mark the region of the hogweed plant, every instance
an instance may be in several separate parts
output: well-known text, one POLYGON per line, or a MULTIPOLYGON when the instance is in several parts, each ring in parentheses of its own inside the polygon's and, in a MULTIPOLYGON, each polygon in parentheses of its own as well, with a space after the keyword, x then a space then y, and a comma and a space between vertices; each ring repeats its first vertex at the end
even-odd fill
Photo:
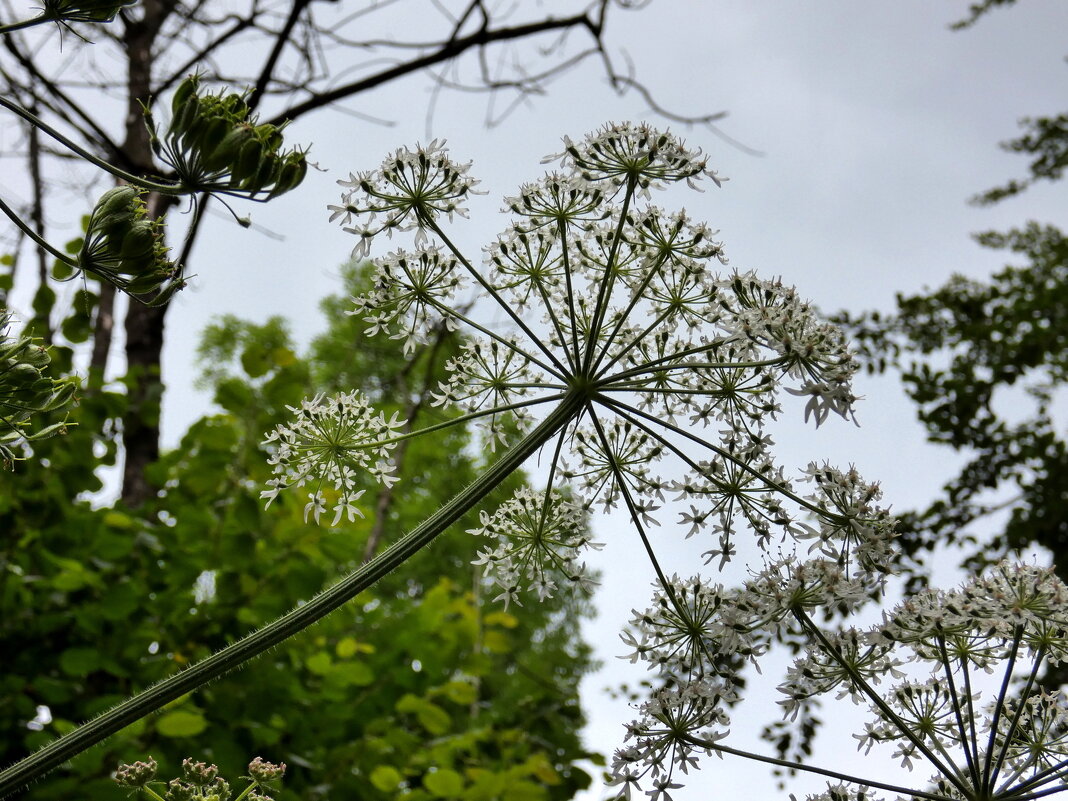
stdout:
POLYGON ((930 592, 907 601, 869 630, 847 626, 849 615, 882 594, 894 561, 893 520, 880 503, 880 489, 855 472, 815 463, 793 478, 775 461, 767 425, 779 416, 782 393, 802 398, 805 419, 852 418, 854 361, 843 337, 790 288, 749 273, 724 271, 726 256, 712 229, 682 213, 653 206, 652 192, 680 183, 720 182, 700 152, 643 124, 607 126, 549 158, 560 167, 504 201, 512 221, 476 265, 444 229, 479 184, 440 144, 396 151, 376 170, 350 175, 331 217, 359 239, 353 255, 365 257, 383 236, 413 232, 413 246, 376 259, 372 287, 351 308, 371 336, 389 336, 412 352, 445 330, 463 330, 465 343, 433 401, 455 411, 446 421, 409 431, 354 392, 308 398, 265 441, 274 475, 262 495, 268 504, 296 493, 307 521, 332 513, 332 523, 360 515, 356 474, 365 471, 386 486, 396 481, 390 452, 403 440, 475 421, 498 454, 483 474, 420 526, 330 589, 266 627, 52 743, 0 776, 0 791, 16 788, 125 725, 265 651, 341 605, 437 537, 536 453, 547 470, 541 487, 523 490, 496 510, 480 510, 477 562, 495 583, 504 604, 547 598, 566 585, 589 589, 587 511, 596 508, 624 515, 658 577, 652 602, 623 636, 633 661, 646 663, 656 676, 612 764, 617 797, 665 799, 704 755, 735 755, 826 776, 834 782, 818 799, 869 799, 873 787, 907 798, 1023 801, 1061 792, 1067 771, 1068 721, 1063 696, 1036 690, 1040 668, 1063 659, 1068 635, 1065 589, 1048 570, 1007 565, 953 593, 930 592), (862 750, 890 745, 906 767, 931 771, 909 788, 727 746, 731 710, 743 696, 743 674, 784 641, 800 654, 780 688, 787 719, 827 694, 869 706, 874 719, 859 737, 862 750), (764 554, 741 587, 666 575, 649 535, 676 502, 685 506, 674 526, 685 536, 709 536, 706 562, 722 570, 736 556, 740 537, 751 537, 764 554), (982 699, 976 673, 1001 672, 994 697, 982 699))
POLYGON ((235 793, 230 784, 220 775, 218 766, 186 758, 181 764, 181 775, 166 783, 156 779, 158 765, 151 757, 146 760, 120 765, 114 777, 119 785, 153 801, 247 801, 272 801, 286 770, 286 763, 274 764, 257 757, 248 764, 248 775, 241 777, 249 782, 243 791, 235 793))

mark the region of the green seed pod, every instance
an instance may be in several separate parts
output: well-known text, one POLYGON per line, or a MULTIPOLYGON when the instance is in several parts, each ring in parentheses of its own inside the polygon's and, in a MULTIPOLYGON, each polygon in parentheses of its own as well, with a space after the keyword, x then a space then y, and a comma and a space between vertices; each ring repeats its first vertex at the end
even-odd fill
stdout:
POLYGON ((275 156, 265 154, 261 160, 257 170, 250 176, 240 183, 239 188, 250 192, 254 194, 264 190, 268 186, 277 182, 277 178, 282 166, 281 161, 275 156))
POLYGON ((111 214, 126 210, 133 203, 139 195, 139 191, 135 187, 128 185, 122 185, 110 189, 103 194, 97 202, 92 215, 100 220, 111 214))
POLYGON ((200 100, 194 93, 187 97, 182 105, 172 117, 168 132, 168 137, 176 137, 184 135, 201 115, 201 105, 200 100))
POLYGON ((277 179, 269 197, 275 197, 291 190, 301 183, 307 173, 307 161, 302 157, 298 159, 287 158, 280 170, 277 179))
POLYGON ((41 375, 40 371, 30 364, 22 362, 7 368, 2 371, 2 378, 8 383, 15 385, 28 386, 41 379, 41 375))
POLYGON ((251 138, 242 145, 231 170, 232 178, 231 184, 241 185, 258 171, 263 154, 262 144, 256 138, 251 138))
POLYGON ((199 150, 209 127, 213 121, 213 117, 202 108, 199 108, 197 114, 191 118, 189 125, 182 132, 180 139, 181 146, 183 150, 199 150))
POLYGON ((153 255, 156 238, 156 224, 147 220, 140 220, 133 223, 126 232, 119 250, 119 257, 124 260, 139 260, 151 257, 153 255))
POLYGON ((275 125, 269 123, 265 123, 255 127, 256 136, 263 142, 266 151, 276 151, 283 145, 283 136, 280 129, 275 125))
POLYGON ((242 147, 253 135, 251 129, 246 125, 240 125, 231 129, 223 138, 216 148, 209 154, 205 156, 205 167, 213 172, 227 170, 232 172, 232 165, 242 147))
POLYGON ((170 277, 170 273, 160 270, 154 270, 154 271, 135 277, 127 284, 126 289, 127 292, 134 295, 145 295, 156 291, 170 277))
POLYGON ((197 75, 190 75, 182 81, 179 84, 172 99, 171 110, 172 108, 172 116, 176 117, 190 96, 195 94, 197 87, 198 89, 199 79, 197 75))

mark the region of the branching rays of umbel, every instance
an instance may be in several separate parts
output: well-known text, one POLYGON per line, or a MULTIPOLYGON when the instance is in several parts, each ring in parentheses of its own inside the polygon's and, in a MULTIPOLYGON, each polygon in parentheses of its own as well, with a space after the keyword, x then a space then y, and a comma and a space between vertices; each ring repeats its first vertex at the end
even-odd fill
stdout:
MULTIPOLYGON (((854 363, 840 330, 824 322, 793 289, 746 272, 725 271, 725 250, 709 227, 650 203, 652 191, 677 183, 721 182, 700 154, 674 136, 640 124, 606 126, 548 158, 560 167, 504 201, 512 219, 477 267, 452 241, 444 228, 477 185, 466 164, 455 163, 441 144, 397 151, 376 170, 351 175, 332 215, 359 238, 355 255, 368 255, 376 236, 414 230, 414 246, 377 259, 374 288, 354 301, 353 313, 367 322, 366 335, 391 335, 413 348, 444 329, 465 337, 434 400, 484 427, 490 445, 507 453, 514 439, 537 430, 550 472, 542 490, 525 489, 495 511, 480 512, 478 562, 500 589, 499 601, 521 603, 529 590, 541 601, 564 585, 590 588, 584 552, 601 547, 586 532, 586 511, 596 507, 623 515, 657 573, 653 606, 635 615, 624 637, 631 661, 645 663, 657 677, 613 762, 613 782, 624 799, 640 788, 655 801, 667 798, 705 754, 730 754, 821 775, 838 782, 814 798, 859 801, 876 788, 915 798, 1023 801, 1063 791, 1068 721, 1063 698, 1034 690, 1039 663, 1061 659, 1068 646, 1065 589, 1048 570, 1006 565, 953 593, 933 594, 906 602, 868 630, 847 626, 848 615, 881 594, 894 557, 892 517, 879 505, 882 491, 855 471, 813 461, 795 479, 776 461, 767 425, 781 414, 784 390, 818 426, 833 415, 852 420, 854 363), (874 779, 727 746, 732 710, 743 694, 744 672, 783 640, 799 653, 779 689, 787 722, 829 692, 869 708, 873 720, 857 738, 863 750, 890 742, 905 769, 923 763, 934 775, 919 787, 874 779), (765 555, 738 587, 667 574, 658 560, 653 529, 713 538, 705 557, 721 569, 732 561, 739 537, 752 536, 765 555), (1005 664, 1001 693, 983 702, 972 675, 1005 664), (1011 676, 1030 658, 1023 691, 1010 693, 1011 676), (687 506, 674 526, 661 517, 674 501, 687 506), (469 310, 472 291, 491 309, 469 310)), ((265 498, 315 481, 306 513, 334 506, 336 519, 351 509, 338 464, 364 464, 378 480, 391 481, 388 454, 393 444, 449 424, 404 433, 369 408, 356 416, 365 426, 324 449, 320 429, 306 429, 333 401, 317 397, 268 439, 277 475, 265 498)))

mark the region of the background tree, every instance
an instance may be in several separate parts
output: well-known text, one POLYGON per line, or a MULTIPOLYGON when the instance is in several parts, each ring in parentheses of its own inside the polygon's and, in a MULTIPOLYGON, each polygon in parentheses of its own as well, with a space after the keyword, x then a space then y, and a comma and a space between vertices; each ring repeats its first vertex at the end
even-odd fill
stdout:
MULTIPOLYGON (((425 72, 438 88, 487 91, 505 106, 543 91, 554 78, 588 60, 597 59, 617 92, 635 88, 649 99, 648 92, 632 75, 616 71, 608 36, 615 12, 644 4, 607 0, 512 5, 503 10, 479 0, 463 3, 453 12, 441 3, 391 2, 353 8, 344 3, 297 0, 276 6, 256 0, 234 4, 147 0, 120 10, 111 24, 94 28, 89 42, 70 32, 70 22, 8 33, 1 41, 8 55, 0 76, 0 92, 61 129, 90 152, 136 174, 166 176, 168 171, 152 148, 142 109, 166 116, 158 107, 190 72, 199 71, 205 86, 252 87, 248 105, 276 124, 329 108, 360 117, 346 102, 411 75, 425 72), (55 56, 59 37, 63 38, 63 57, 55 56)), ((114 288, 91 281, 81 299, 83 313, 92 314, 90 371, 103 374, 108 364, 114 325, 124 325, 127 401, 117 433, 123 447, 122 499, 131 508, 147 501, 154 491, 144 478, 159 452, 159 405, 163 389, 159 372, 166 308, 133 304, 117 324, 114 288)), ((70 152, 53 147, 31 124, 23 141, 31 192, 20 210, 41 234, 48 219, 66 219, 68 214, 49 211, 53 202, 70 203, 56 184, 69 181, 70 152)), ((149 215, 157 218, 175 205, 175 198, 152 195, 149 200, 149 215)), ((178 262, 187 263, 199 229, 195 221, 182 242, 178 262)), ((42 293, 48 294, 46 261, 39 255, 36 270, 42 293)), ((32 330, 51 342, 51 325, 38 315, 32 330)), ((101 177, 95 173, 75 180, 79 194, 101 177)), ((91 13, 66 19, 100 19, 91 13)), ((710 125, 719 115, 700 118, 710 125)))
MULTIPOLYGON (((902 544, 913 562, 910 572, 912 586, 923 583, 927 554, 945 544, 964 544, 965 563, 975 571, 1008 553, 1038 546, 1050 552, 1062 578, 1068 577, 1068 449, 1062 420, 1056 420, 1068 372, 1068 239, 1056 225, 1033 221, 1005 232, 986 231, 975 236, 981 246, 1006 251, 1021 261, 980 282, 957 275, 933 292, 909 296, 898 294, 895 314, 842 315, 870 372, 900 371, 907 395, 913 400, 930 439, 969 456, 968 461, 927 508, 901 515, 902 544), (974 524, 1000 513, 1005 520, 992 538, 978 533, 974 524)), ((1023 134, 1002 144, 1005 150, 1031 158, 1026 177, 980 193, 974 200, 981 205, 1003 202, 1041 181, 1058 181, 1068 165, 1068 114, 1022 119, 1023 134)), ((965 29, 997 7, 1011 4, 1011 0, 989 0, 972 6, 970 16, 954 27, 965 29)))
MULTIPOLYGON (((151 480, 165 491, 136 511, 69 500, 81 489, 96 486, 95 468, 115 462, 116 443, 102 424, 121 415, 127 400, 123 392, 104 388, 85 397, 68 436, 39 442, 37 458, 0 477, 0 610, 0 650, 5 654, 0 717, 0 762, 7 764, 127 695, 210 653, 314 594, 419 521, 478 473, 477 444, 457 428, 433 443, 421 438, 398 458, 406 487, 405 504, 395 504, 388 489, 379 490, 374 516, 334 530, 304 525, 301 503, 280 497, 266 512, 258 494, 269 473, 259 442, 308 391, 358 386, 383 405, 422 419, 443 413, 423 401, 459 344, 455 335, 443 336, 413 359, 405 359, 399 343, 379 338, 354 352, 350 344, 364 324, 344 314, 347 304, 339 296, 323 302, 329 327, 304 356, 297 355, 279 318, 258 324, 227 317, 203 336, 204 380, 222 411, 197 420, 176 448, 151 466, 151 480)), ((574 762, 586 757, 579 740, 578 680, 589 667, 588 648, 577 638, 575 620, 587 611, 583 601, 562 599, 503 610, 482 603, 488 587, 471 563, 478 542, 454 535, 381 582, 369 593, 238 677, 227 678, 133 726, 74 761, 69 772, 34 788, 34 798, 116 798, 110 775, 118 761, 152 755, 172 775, 185 755, 218 763, 226 776, 239 777, 252 754, 289 764, 284 798, 393 798, 402 786, 411 798, 566 799, 591 780, 574 762)), ((346 271, 347 292, 364 290, 358 269, 346 271)), ((56 347, 57 367, 71 358, 69 348, 56 347)), ((521 483, 513 478, 501 497, 521 483)))

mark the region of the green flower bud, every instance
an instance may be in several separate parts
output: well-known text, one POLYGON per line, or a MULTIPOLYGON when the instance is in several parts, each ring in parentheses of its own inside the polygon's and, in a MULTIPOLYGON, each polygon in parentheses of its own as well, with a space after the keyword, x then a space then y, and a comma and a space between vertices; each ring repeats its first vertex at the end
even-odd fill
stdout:
POLYGON ((144 786, 154 779, 157 771, 157 764, 153 758, 149 757, 148 761, 138 761, 131 764, 120 764, 116 772, 115 780, 120 786, 139 788, 144 786))
POLYGON ((182 81, 179 84, 172 99, 171 107, 172 117, 176 117, 189 98, 195 94, 199 84, 199 75, 190 75, 182 81))
POLYGON ((205 786, 214 782, 218 776, 218 766, 194 760, 187 758, 182 761, 182 780, 198 786, 205 786))
POLYGON ((283 777, 286 769, 285 763, 275 764, 265 761, 260 757, 256 757, 248 766, 249 775, 252 780, 258 783, 267 783, 279 780, 283 777))
POLYGON ((141 219, 133 223, 126 229, 119 253, 121 259, 139 260, 148 259, 153 255, 158 235, 158 225, 153 221, 141 219))

